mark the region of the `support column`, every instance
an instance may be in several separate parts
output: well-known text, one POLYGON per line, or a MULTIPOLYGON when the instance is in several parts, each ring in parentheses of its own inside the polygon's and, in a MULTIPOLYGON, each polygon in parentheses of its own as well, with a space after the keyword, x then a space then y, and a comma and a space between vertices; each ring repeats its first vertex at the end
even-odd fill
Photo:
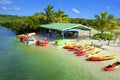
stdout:
POLYGON ((64 41, 64 31, 62 31, 62 38, 64 41))
POLYGON ((89 39, 91 39, 91 30, 89 30, 89 39))
POLYGON ((78 39, 79 33, 79 31, 76 32, 77 34, 76 40, 79 41, 78 39))

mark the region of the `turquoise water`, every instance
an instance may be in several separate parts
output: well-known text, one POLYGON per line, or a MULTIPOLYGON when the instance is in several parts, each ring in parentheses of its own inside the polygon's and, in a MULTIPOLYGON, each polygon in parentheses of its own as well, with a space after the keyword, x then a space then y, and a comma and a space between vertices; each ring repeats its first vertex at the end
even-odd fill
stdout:
POLYGON ((19 40, 17 40, 15 34, 8 29, 1 27, 0 28, 0 80, 119 80, 120 70, 120 69, 114 71, 108 72, 103 71, 103 67, 107 65, 104 64, 108 62, 99 62, 97 63, 93 62, 89 62, 85 61, 85 57, 77 57, 71 53, 65 50, 60 47, 54 47, 53 45, 49 45, 46 47, 30 46, 19 42, 19 40))

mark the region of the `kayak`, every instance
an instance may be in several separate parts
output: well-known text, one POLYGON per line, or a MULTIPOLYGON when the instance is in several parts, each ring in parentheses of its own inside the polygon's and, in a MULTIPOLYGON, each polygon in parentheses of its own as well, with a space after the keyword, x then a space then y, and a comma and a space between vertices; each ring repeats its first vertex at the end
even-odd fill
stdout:
POLYGON ((81 53, 75 55, 78 56, 82 56, 86 54, 85 52, 81 52, 81 53))
POLYGON ((97 57, 92 57, 85 59, 88 61, 100 61, 109 60, 119 57, 116 55, 112 55, 110 56, 97 57))
POLYGON ((114 69, 120 68, 120 61, 118 61, 105 67, 104 70, 107 71, 116 70, 114 69))
POLYGON ((89 49, 84 51, 82 50, 81 50, 77 52, 73 53, 76 54, 76 56, 81 56, 85 55, 90 52, 94 50, 95 49, 89 49))
POLYGON ((72 51, 77 51, 81 50, 81 47, 77 45, 67 45, 62 48, 67 49, 68 49, 68 51, 74 52, 72 51))
POLYGON ((87 57, 91 57, 97 55, 101 53, 101 51, 98 51, 91 53, 87 55, 87 57))
POLYGON ((73 52, 80 51, 78 49, 69 49, 67 50, 73 52))
POLYGON ((67 45, 62 48, 66 49, 72 49, 72 46, 69 46, 67 45))
POLYGON ((72 48, 76 45, 72 44, 69 44, 62 47, 65 49, 74 49, 72 48))
POLYGON ((85 53, 87 51, 80 50, 75 52, 74 53, 74 54, 78 54, 85 53))
POLYGON ((89 49, 76 51, 74 54, 86 53, 88 53, 94 50, 94 48, 89 48, 89 49))

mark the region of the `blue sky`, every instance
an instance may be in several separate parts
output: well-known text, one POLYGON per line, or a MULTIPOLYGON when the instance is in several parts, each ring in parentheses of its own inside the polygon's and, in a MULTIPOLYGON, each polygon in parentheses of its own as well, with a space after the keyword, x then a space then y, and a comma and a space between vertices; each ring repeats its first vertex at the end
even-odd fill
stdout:
POLYGON ((54 10, 56 10, 60 9, 64 11, 65 13, 69 15, 69 17, 77 17, 82 18, 93 19, 95 14, 99 14, 101 12, 106 11, 110 14, 114 15, 115 17, 120 18, 120 0, 0 0, 0 14, 9 14, 23 16, 27 16, 28 14, 28 16, 32 15, 41 11, 44 11, 44 8, 47 7, 48 4, 52 4, 54 6, 54 10))

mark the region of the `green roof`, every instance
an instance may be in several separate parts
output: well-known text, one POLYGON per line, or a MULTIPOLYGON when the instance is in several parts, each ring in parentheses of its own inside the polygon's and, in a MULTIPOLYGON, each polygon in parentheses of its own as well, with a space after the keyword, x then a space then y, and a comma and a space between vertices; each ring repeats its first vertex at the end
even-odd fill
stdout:
POLYGON ((41 27, 51 29, 59 30, 62 31, 76 27, 81 26, 83 26, 81 24, 77 24, 67 23, 48 23, 50 24, 44 24, 39 26, 41 27))

